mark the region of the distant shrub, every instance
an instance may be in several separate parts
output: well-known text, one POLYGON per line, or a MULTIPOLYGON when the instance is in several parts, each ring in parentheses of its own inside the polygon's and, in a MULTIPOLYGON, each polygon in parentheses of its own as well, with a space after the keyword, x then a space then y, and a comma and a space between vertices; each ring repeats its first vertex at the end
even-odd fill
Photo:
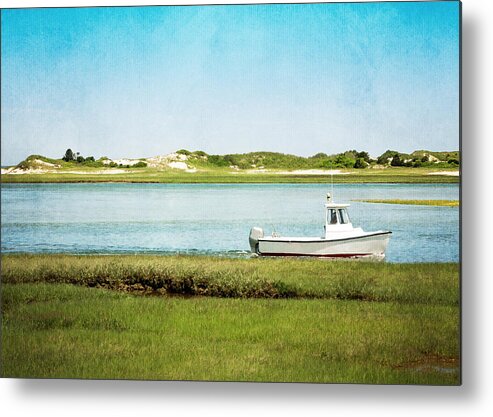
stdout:
POLYGON ((96 168, 105 167, 106 165, 101 162, 97 161, 91 162, 93 161, 88 161, 86 160, 83 164, 84 166, 96 168))
POLYGON ((387 165, 388 163, 389 158, 393 158, 394 156, 398 155, 398 151, 386 150, 383 154, 378 157, 377 162, 379 164, 383 165, 387 165))
POLYGON ((200 151, 201 150, 197 151, 192 152, 197 156, 202 156, 200 157, 207 156, 207 153, 203 152, 205 151, 200 151))
POLYGON ((147 167, 147 163, 142 161, 141 161, 137 163, 132 166, 134 168, 142 168, 147 167))
POLYGON ((394 155, 390 164, 392 166, 396 167, 403 166, 404 164, 404 163, 401 159, 397 153, 396 155, 394 155))
POLYGON ((110 162, 109 167, 114 168, 112 167, 117 167, 118 165, 118 164, 114 162, 110 162))
POLYGON ((82 156, 78 156, 76 160, 78 164, 79 163, 83 163, 85 160, 86 159, 82 156))
POLYGON ((185 149, 181 149, 175 152, 178 154, 186 155, 188 155, 186 156, 191 155, 192 152, 189 151, 185 149))
POLYGON ((359 169, 366 168, 368 164, 364 159, 360 157, 360 158, 357 159, 354 164, 354 168, 359 169))
POLYGON ((447 161, 448 163, 449 164, 454 165, 458 165, 460 164, 458 159, 452 158, 447 161))
POLYGON ((21 162, 15 167, 24 170, 26 170, 30 168, 31 166, 31 164, 26 160, 21 162))
POLYGON ((30 162, 36 160, 40 160, 49 163, 54 164, 58 164, 60 160, 57 160, 40 155, 34 154, 27 157, 26 160, 30 162))
POLYGON ((349 168, 353 168, 355 164, 356 161, 350 158, 349 158, 343 154, 338 154, 340 155, 337 155, 334 162, 336 167, 349 168))
POLYGON ((208 162, 216 166, 221 167, 225 167, 229 166, 231 162, 223 156, 219 155, 209 155, 208 158, 208 162))
POLYGON ((364 151, 360 152, 356 152, 355 154, 355 157, 359 159, 359 158, 363 159, 366 163, 370 163, 370 156, 368 152, 364 151))

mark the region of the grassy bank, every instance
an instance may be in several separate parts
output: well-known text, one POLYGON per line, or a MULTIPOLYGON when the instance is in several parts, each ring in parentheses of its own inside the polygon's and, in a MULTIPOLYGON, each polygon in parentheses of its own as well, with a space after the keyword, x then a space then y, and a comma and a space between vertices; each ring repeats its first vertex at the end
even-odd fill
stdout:
MULTIPOLYGON (((99 169, 83 168, 83 174, 59 173, 28 174, 14 175, 1 175, 1 181, 5 183, 58 183, 97 182, 123 182, 146 183, 331 183, 330 175, 285 174, 270 172, 249 173, 248 171, 238 172, 227 169, 212 169, 200 171, 193 173, 181 172, 177 170, 159 170, 148 168, 143 168, 135 170, 128 169, 123 173, 118 174, 102 173, 95 173, 99 169)), ((342 174, 333 176, 333 183, 459 183, 459 176, 432 175, 444 170, 438 169, 420 168, 389 167, 381 170, 371 169, 353 170, 341 169, 342 174)))
POLYGON ((450 207, 458 207, 460 203, 458 200, 412 200, 390 199, 365 199, 363 200, 352 200, 355 201, 373 203, 391 204, 414 205, 441 206, 450 207))
POLYGON ((96 256, 44 255, 3 255, 2 260, 2 283, 64 283, 147 294, 200 295, 205 296, 245 298, 329 298, 346 300, 385 301, 412 303, 428 303, 454 305, 458 302, 458 264, 391 264, 380 262, 323 261, 314 259, 238 259, 184 256, 128 255, 96 256))
POLYGON ((459 292, 457 264, 392 264, 365 262, 325 262, 316 260, 228 259, 194 257, 130 256, 9 255, 2 258, 2 376, 100 378, 331 382, 434 384, 457 384, 459 380, 459 292), (140 294, 158 295, 145 297, 140 294))

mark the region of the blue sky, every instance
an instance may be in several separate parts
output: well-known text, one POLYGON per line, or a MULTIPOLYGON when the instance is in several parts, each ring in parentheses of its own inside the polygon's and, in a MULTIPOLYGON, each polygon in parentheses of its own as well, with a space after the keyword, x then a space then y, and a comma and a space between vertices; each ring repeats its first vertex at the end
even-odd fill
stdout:
POLYGON ((437 2, 222 6, 43 9, 2 10, 1 165, 15 164, 31 153, 60 158, 69 147, 86 156, 143 157, 168 153, 181 148, 217 153, 231 153, 265 150, 304 155, 320 152, 333 153, 351 149, 366 150, 375 156, 389 149, 411 151, 416 149, 455 150, 459 148, 459 3, 437 2))

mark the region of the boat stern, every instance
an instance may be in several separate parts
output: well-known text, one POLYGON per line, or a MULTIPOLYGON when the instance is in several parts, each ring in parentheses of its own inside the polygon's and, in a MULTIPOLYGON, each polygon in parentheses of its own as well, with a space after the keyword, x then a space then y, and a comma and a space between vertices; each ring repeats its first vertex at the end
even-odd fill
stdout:
POLYGON ((249 242, 251 250, 252 253, 257 254, 259 253, 259 247, 258 245, 259 239, 264 237, 264 233, 262 228, 258 227, 253 227, 250 232, 249 238, 249 242))

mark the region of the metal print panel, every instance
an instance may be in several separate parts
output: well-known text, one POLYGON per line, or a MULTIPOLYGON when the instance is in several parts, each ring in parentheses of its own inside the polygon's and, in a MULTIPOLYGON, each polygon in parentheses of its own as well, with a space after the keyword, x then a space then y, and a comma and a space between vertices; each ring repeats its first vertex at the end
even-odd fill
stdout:
POLYGON ((456 1, 398 2, 1 9, 1 206, 2 376, 10 378, 54 378, 448 385, 460 385, 460 3, 456 1))

